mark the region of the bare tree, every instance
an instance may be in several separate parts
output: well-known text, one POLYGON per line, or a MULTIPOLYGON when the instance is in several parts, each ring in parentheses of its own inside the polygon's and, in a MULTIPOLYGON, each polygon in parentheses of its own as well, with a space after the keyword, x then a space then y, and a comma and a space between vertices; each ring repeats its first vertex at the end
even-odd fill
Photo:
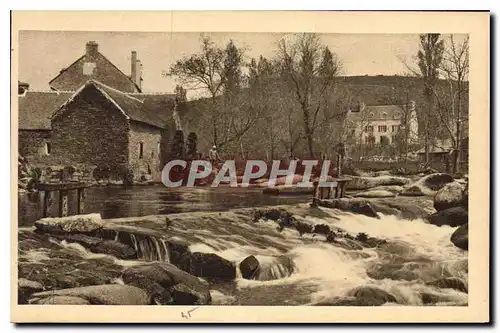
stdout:
POLYGON ((314 34, 304 33, 294 36, 294 41, 287 41, 283 39, 279 42, 277 54, 283 76, 288 82, 290 87, 293 91, 302 111, 303 125, 304 135, 307 141, 307 146, 310 158, 314 158, 314 150, 313 143, 314 133, 318 125, 320 111, 324 104, 324 95, 327 90, 332 88, 334 84, 335 78, 339 73, 341 67, 336 55, 332 54, 328 47, 323 47, 320 42, 320 38, 314 34))
POLYGON ((183 84, 193 90, 202 90, 208 94, 209 110, 204 116, 208 116, 208 123, 210 124, 213 144, 221 147, 235 141, 241 143, 241 138, 254 123, 256 116, 255 109, 248 99, 241 95, 241 67, 243 63, 244 50, 236 47, 231 40, 225 50, 215 45, 208 36, 201 35, 201 51, 179 60, 171 66, 169 74, 177 76, 183 84))
POLYGON ((459 172, 461 159, 462 125, 467 119, 468 115, 464 110, 464 105, 467 101, 467 95, 469 67, 469 39, 468 35, 462 42, 457 43, 452 34, 445 45, 444 57, 440 68, 447 84, 442 90, 435 86, 433 93, 437 103, 437 112, 443 125, 449 136, 452 142, 453 148, 453 172, 459 172))

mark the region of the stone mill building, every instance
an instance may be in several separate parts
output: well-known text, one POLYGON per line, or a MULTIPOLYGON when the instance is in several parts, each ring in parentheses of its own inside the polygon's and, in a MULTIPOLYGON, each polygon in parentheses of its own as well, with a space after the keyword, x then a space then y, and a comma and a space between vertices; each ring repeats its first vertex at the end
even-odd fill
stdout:
POLYGON ((142 65, 135 51, 131 51, 131 60, 130 75, 127 75, 113 64, 99 51, 97 43, 91 41, 86 44, 85 53, 56 76, 49 83, 51 91, 33 91, 29 89, 29 83, 19 83, 19 153, 24 156, 32 156, 40 160, 46 158, 90 165, 109 170, 111 174, 119 174, 125 172, 132 172, 135 179, 159 180, 162 168, 168 157, 169 145, 176 127, 172 117, 176 103, 176 95, 167 93, 143 93, 141 88, 142 78, 142 65))

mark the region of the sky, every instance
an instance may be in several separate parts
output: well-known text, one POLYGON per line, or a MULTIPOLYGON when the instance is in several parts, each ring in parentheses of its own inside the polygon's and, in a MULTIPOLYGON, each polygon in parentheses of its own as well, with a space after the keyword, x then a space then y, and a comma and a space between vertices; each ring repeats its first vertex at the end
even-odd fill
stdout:
MULTIPOLYGON (((130 76, 130 51, 135 50, 143 66, 143 92, 172 92, 176 85, 175 78, 162 76, 162 72, 168 69, 173 62, 200 50, 200 33, 190 33, 104 32, 46 31, 21 31, 19 35, 19 80, 30 84, 30 90, 49 90, 48 82, 58 74, 61 69, 67 67, 85 53, 85 44, 89 41, 96 41, 99 45, 99 51, 126 74, 130 76)), ((405 74, 407 70, 400 59, 412 62, 418 49, 418 35, 411 34, 320 34, 322 44, 327 46, 343 61, 343 75, 386 75, 405 74)), ((268 58, 274 58, 277 47, 277 43, 286 34, 262 33, 224 33, 209 33, 215 43, 223 47, 232 39, 237 46, 245 48, 248 59, 262 55, 268 58)))

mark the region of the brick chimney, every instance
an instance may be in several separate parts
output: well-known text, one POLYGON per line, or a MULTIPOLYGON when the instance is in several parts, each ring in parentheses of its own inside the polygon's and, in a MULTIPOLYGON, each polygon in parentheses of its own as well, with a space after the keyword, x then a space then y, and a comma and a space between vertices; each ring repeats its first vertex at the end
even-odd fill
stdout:
POLYGON ((98 55, 98 44, 94 41, 90 41, 86 44, 86 48, 85 61, 83 65, 83 74, 87 76, 91 76, 94 74, 94 70, 96 66, 96 63, 98 55))
POLYGON ((132 50, 131 55, 131 78, 134 83, 141 89, 142 73, 142 66, 141 62, 137 58, 137 52, 132 50))
POLYGON ((86 54, 85 61, 91 63, 95 63, 97 59, 98 53, 98 44, 94 41, 89 41, 86 45, 86 54))

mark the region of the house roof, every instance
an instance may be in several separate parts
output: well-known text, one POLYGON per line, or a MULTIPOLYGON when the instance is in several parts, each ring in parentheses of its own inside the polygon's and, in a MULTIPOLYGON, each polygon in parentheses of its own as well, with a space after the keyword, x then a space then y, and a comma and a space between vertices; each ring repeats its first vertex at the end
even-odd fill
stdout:
POLYGON ((362 109, 358 111, 349 111, 347 114, 348 119, 354 121, 387 120, 387 119, 398 120, 402 119, 405 109, 405 105, 380 105, 376 106, 366 106, 362 109))
POLYGON ((70 103, 87 87, 92 87, 100 92, 103 96, 109 100, 129 119, 160 128, 165 128, 168 122, 171 118, 171 112, 174 106, 174 94, 158 93, 152 94, 142 93, 128 94, 115 89, 95 80, 89 80, 64 103, 58 110, 62 110, 62 107, 70 103))
POLYGON ((59 108, 74 92, 35 91, 31 91, 27 90, 23 95, 19 95, 18 99, 19 127, 20 130, 51 130, 51 125, 50 118, 53 112, 59 108))
POLYGON ((97 56, 95 60, 95 68, 93 71, 92 75, 84 75, 84 68, 86 61, 86 55, 82 56, 66 68, 62 69, 58 75, 49 82, 50 87, 55 90, 76 90, 84 84, 90 79, 94 79, 98 81, 125 92, 141 92, 140 87, 127 75, 112 63, 112 62, 99 52, 97 52, 97 56))

